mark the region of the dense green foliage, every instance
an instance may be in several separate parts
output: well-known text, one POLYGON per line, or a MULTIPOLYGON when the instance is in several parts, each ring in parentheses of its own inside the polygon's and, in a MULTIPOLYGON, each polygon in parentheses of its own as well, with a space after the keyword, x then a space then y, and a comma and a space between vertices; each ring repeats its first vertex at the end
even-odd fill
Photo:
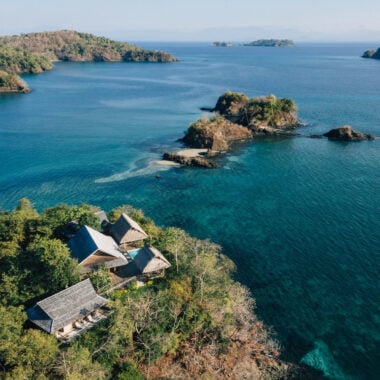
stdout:
POLYGON ((273 95, 262 97, 258 97, 249 99, 245 94, 228 91, 219 97, 214 110, 226 118, 246 127, 250 127, 256 124, 261 124, 277 128, 297 125, 296 113, 297 109, 293 100, 286 98, 277 98, 273 95))
POLYGON ((20 49, 27 52, 41 55, 51 60, 84 61, 130 61, 165 62, 171 62, 177 60, 172 56, 166 52, 144 50, 137 46, 122 42, 114 41, 104 37, 100 37, 90 34, 67 30, 53 32, 46 32, 22 34, 17 36, 6 36, 0 37, 0 44, 20 49))
POLYGON ((36 54, 32 54, 18 48, 13 48, 5 46, 0 46, 0 69, 12 73, 20 74, 23 73, 40 73, 44 71, 52 69, 52 65, 49 59, 45 57, 36 54))
POLYGON ((23 199, 13 212, 0 211, 0 304, 17 306, 28 304, 37 298, 58 291, 79 281, 77 262, 70 257, 69 251, 65 243, 66 233, 72 233, 82 225, 86 224, 99 228, 99 222, 93 214, 93 209, 86 205, 70 207, 65 205, 61 205, 46 210, 40 215, 35 211, 28 200, 23 199), (74 220, 78 222, 71 229, 68 223, 74 220))
MULTIPOLYGON (((230 278, 235 265, 220 252, 220 247, 210 242, 194 239, 181 230, 174 228, 161 229, 139 211, 125 205, 108 214, 111 221, 116 219, 121 212, 127 212, 149 233, 149 243, 160 249, 173 265, 164 277, 149 281, 141 288, 132 283, 126 288, 109 293, 111 316, 69 344, 60 345, 55 338, 43 332, 25 327, 26 316, 23 309, 50 294, 78 281, 77 264, 70 258, 65 242, 67 235, 72 233, 73 222, 96 224, 92 216, 94 208, 87 205, 75 206, 58 205, 38 214, 27 199, 23 199, 13 212, 1 211, 0 216, 0 314, 0 377, 12 379, 89 379, 198 378, 241 378, 247 369, 268 378, 279 378, 289 371, 287 365, 280 365, 276 358, 278 349, 261 322, 257 320, 252 311, 254 302, 247 290, 230 278)), ((106 271, 102 269, 90 275, 95 287, 102 290, 109 285, 106 271)))
POLYGON ((269 96, 250 99, 239 111, 239 114, 237 122, 242 125, 247 126, 256 122, 265 124, 274 127, 279 127, 290 118, 291 122, 290 124, 295 124, 293 117, 297 110, 294 102, 292 99, 282 98, 277 99, 273 94, 269 96))

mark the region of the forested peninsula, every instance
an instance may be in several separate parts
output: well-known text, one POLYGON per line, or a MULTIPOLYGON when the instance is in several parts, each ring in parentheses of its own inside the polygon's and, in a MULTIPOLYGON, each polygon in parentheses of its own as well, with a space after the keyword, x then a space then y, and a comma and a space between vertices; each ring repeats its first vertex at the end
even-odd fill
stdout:
POLYGON ((106 215, 95 207, 83 204, 79 206, 58 205, 38 213, 27 199, 22 199, 14 211, 0 211, 0 370, 2 378, 17 379, 128 379, 194 379, 198 378, 233 379, 253 378, 272 379, 300 378, 302 369, 279 360, 280 349, 268 330, 254 313, 254 301, 247 289, 231 278, 236 266, 221 251, 220 247, 208 241, 203 241, 190 237, 185 231, 175 228, 160 228, 140 211, 128 206, 119 207, 106 215), (157 247, 172 264, 165 274, 137 286, 135 280, 116 290, 110 290, 110 272, 102 267, 88 277, 99 294, 107 298, 107 317, 69 342, 61 342, 55 337, 27 322, 25 310, 46 297, 80 282, 79 262, 71 256, 67 243, 68 237, 83 226, 99 235, 101 228, 99 214, 113 223, 125 214, 134 219, 133 226, 142 226, 148 238, 146 243, 157 247))
POLYGON ((7 78, 3 73, 0 82, 0 92, 28 92, 27 87, 20 85, 21 81, 16 74, 31 73, 40 73, 53 68, 52 62, 56 60, 89 62, 93 61, 112 62, 174 62, 178 60, 167 52, 147 50, 125 42, 117 42, 104 37, 100 37, 90 34, 67 30, 54 32, 31 33, 12 36, 0 36, 0 70, 8 74, 7 78))

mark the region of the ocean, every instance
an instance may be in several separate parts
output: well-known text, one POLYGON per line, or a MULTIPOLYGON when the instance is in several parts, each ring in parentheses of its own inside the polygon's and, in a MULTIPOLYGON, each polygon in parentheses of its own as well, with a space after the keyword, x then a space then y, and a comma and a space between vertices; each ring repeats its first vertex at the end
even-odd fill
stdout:
POLYGON ((307 138, 311 134, 321 134, 335 127, 348 124, 360 131, 380 136, 380 61, 359 58, 364 50, 378 47, 367 44, 299 44, 293 48, 263 48, 247 47, 217 48, 201 43, 143 43, 143 47, 167 50, 182 60, 177 63, 166 64, 136 63, 56 63, 53 71, 39 75, 23 76, 34 91, 26 95, 0 95, 0 208, 13 209, 21 197, 28 197, 39 210, 60 203, 76 204, 84 202, 100 206, 107 210, 122 204, 129 204, 141 209, 161 226, 177 226, 200 238, 208 238, 223 246, 224 251, 237 265, 236 279, 250 288, 255 298, 259 317, 274 330, 283 348, 283 357, 288 360, 309 365, 322 371, 329 379, 380 379, 380 140, 349 143, 307 138), (298 106, 300 118, 306 125, 298 130, 300 136, 289 138, 258 138, 251 142, 237 145, 231 152, 218 158, 220 169, 171 168, 154 165, 164 151, 181 146, 177 141, 191 122, 207 115, 199 107, 212 107, 220 95, 227 90, 243 92, 251 97, 270 94, 293 98, 298 106))

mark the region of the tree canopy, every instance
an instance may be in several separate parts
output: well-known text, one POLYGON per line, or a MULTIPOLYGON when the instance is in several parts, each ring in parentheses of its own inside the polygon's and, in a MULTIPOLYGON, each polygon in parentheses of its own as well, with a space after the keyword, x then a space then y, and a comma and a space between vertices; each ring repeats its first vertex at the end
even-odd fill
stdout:
MULTIPOLYGON (((276 379, 290 373, 291 367, 278 361, 279 348, 270 333, 254 314, 254 301, 247 289, 231 279, 236 266, 221 252, 221 247, 206 240, 197 240, 178 228, 160 228, 140 211, 124 205, 109 213, 110 220, 115 221, 121 212, 126 212, 138 222, 149 235, 149 242, 159 249, 173 264, 164 277, 148 281, 142 288, 132 282, 123 289, 108 292, 110 316, 69 344, 61 344, 52 336, 28 326, 24 309, 47 296, 79 281, 77 263, 71 258, 66 245, 66 229, 74 219, 79 229, 81 223, 96 223, 91 216, 97 208, 87 205, 73 206, 59 205, 38 213, 27 199, 22 199, 13 211, 0 211, 0 372, 2 377, 12 379, 88 379, 199 378, 242 378, 247 368, 254 373, 276 379)), ((104 268, 90 275, 98 292, 109 289, 108 273, 104 268)))

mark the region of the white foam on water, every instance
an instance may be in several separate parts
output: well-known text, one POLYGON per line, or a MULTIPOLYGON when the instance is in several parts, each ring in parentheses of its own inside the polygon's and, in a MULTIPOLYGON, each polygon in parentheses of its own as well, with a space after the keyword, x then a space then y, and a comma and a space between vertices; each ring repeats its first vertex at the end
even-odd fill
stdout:
POLYGON ((142 176, 151 175, 157 172, 170 170, 174 166, 158 165, 155 161, 151 161, 147 166, 143 168, 137 169, 135 163, 127 170, 123 172, 117 173, 110 176, 97 179, 93 182, 98 183, 107 183, 116 182, 131 178, 142 176))

